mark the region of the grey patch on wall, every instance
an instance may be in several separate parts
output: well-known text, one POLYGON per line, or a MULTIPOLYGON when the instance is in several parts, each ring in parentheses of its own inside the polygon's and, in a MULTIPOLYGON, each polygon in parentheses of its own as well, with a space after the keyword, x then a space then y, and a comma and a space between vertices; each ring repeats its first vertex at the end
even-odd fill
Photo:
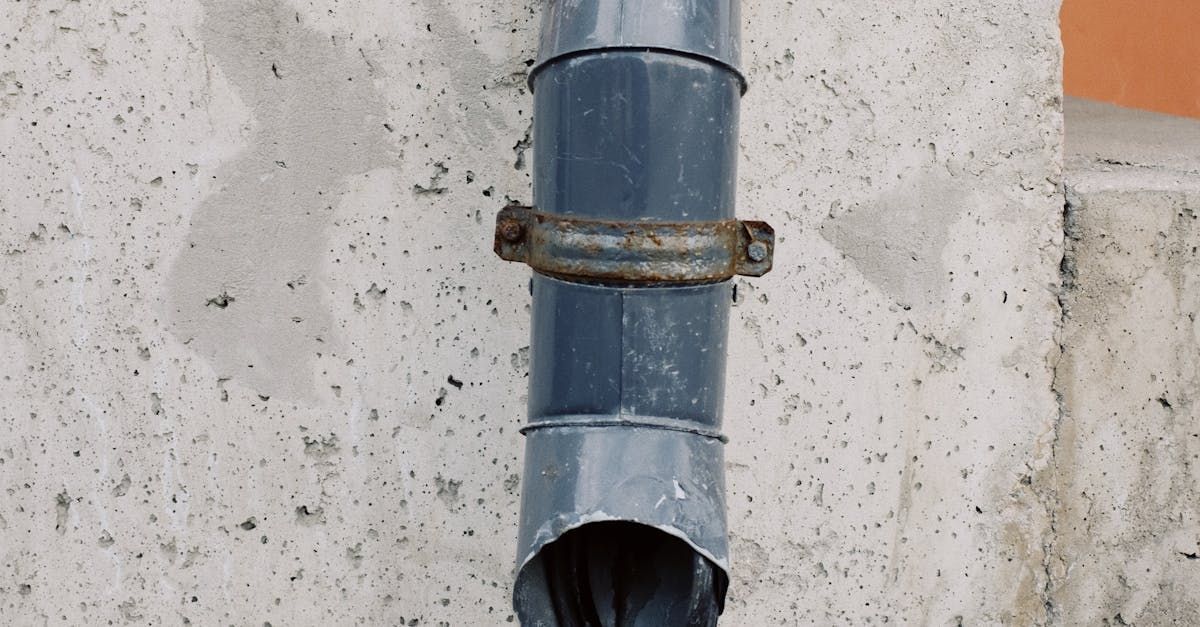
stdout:
POLYGON ((969 196, 960 185, 944 177, 926 176, 882 194, 876 201, 827 218, 820 227, 821 235, 842 252, 865 278, 893 298, 902 307, 928 311, 941 306, 944 300, 947 281, 942 253, 949 241, 951 227, 969 206, 969 196))
MULTIPOLYGON (((430 23, 439 25, 433 41, 439 52, 438 62, 449 69, 446 77, 463 101, 478 104, 466 112, 447 108, 434 110, 433 115, 447 118, 445 123, 470 142, 482 145, 490 144, 497 130, 504 131, 508 126, 500 110, 485 105, 488 87, 524 91, 527 68, 519 58, 497 63, 481 52, 472 32, 463 26, 451 3, 441 0, 423 0, 421 5, 430 23)), ((478 11, 476 6, 463 5, 458 8, 466 12, 478 11)))
POLYGON ((390 154, 383 125, 386 103, 372 83, 363 60, 330 37, 306 27, 295 10, 281 0, 259 1, 205 0, 202 36, 206 54, 230 81, 254 118, 247 147, 215 173, 216 192, 204 199, 194 213, 186 243, 170 271, 167 301, 173 334, 212 363, 219 376, 237 378, 261 393, 302 400, 313 397, 312 364, 317 352, 332 351, 332 324, 321 273, 333 211, 346 178, 388 164, 390 154))

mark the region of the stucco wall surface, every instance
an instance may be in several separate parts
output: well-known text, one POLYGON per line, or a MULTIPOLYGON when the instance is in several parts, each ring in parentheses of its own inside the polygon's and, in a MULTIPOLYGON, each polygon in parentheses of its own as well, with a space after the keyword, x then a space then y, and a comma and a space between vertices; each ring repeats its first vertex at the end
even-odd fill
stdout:
MULTIPOLYGON (((223 0, 119 1, 41 0, 5 3, 0 14, 0 513, 0 615, 20 624, 140 623, 485 625, 516 621, 509 609, 528 352, 527 270, 492 257, 491 214, 509 200, 529 202, 530 97, 524 85, 541 9, 537 2, 223 0)), ((745 69, 752 85, 743 102, 740 214, 773 222, 779 243, 774 273, 739 283, 732 324, 726 425, 733 579, 725 623, 735 625, 827 623, 1032 624, 1046 622, 1057 483, 1050 470, 1060 411, 1052 374, 1059 355, 1061 220, 1057 1, 752 0, 744 8, 745 69)))

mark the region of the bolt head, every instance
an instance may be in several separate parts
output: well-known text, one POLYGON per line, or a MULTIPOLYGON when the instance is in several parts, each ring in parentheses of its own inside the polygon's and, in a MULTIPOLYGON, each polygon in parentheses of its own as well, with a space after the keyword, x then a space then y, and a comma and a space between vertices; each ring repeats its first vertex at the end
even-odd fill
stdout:
POLYGON ((523 227, 517 220, 504 220, 499 226, 499 231, 502 238, 510 243, 514 243, 520 240, 523 234, 523 227))
POLYGON ((758 241, 754 241, 747 248, 747 255, 752 262, 763 262, 767 257, 768 253, 768 249, 765 243, 758 241))

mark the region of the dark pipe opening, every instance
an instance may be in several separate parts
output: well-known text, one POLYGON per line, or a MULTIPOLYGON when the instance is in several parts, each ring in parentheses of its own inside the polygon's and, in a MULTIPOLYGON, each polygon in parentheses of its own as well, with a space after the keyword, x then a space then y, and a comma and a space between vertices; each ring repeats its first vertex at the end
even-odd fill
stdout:
POLYGON ((569 531, 543 549, 540 556, 558 624, 565 627, 655 627, 667 625, 712 626, 717 624, 727 586, 725 573, 681 539, 648 526, 629 522, 613 521, 593 523, 569 531))

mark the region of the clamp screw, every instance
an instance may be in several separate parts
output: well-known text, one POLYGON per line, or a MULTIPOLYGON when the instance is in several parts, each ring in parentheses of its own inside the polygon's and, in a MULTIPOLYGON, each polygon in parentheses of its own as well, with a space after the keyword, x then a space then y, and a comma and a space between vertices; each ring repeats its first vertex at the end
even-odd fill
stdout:
POLYGON ((520 240, 523 234, 523 227, 518 221, 509 219, 502 221, 499 227, 499 231, 502 238, 511 243, 514 243, 520 240))
POLYGON ((754 262, 762 262, 767 258, 768 252, 767 245, 760 241, 755 241, 748 245, 747 250, 747 254, 750 260, 754 262))

